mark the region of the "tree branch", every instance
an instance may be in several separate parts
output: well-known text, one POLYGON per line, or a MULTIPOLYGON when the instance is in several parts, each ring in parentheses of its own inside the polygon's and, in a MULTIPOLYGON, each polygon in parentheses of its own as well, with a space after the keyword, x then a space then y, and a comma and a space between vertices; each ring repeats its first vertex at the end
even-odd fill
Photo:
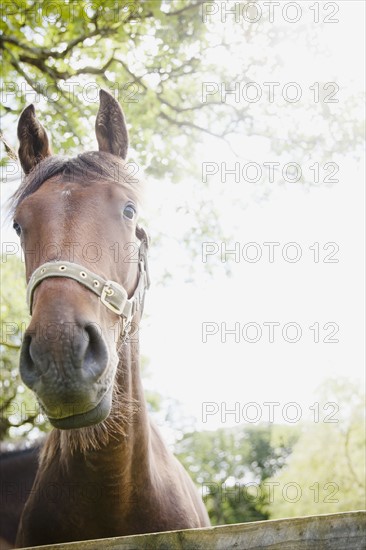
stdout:
MULTIPOLYGON (((17 161, 18 159, 17 153, 15 151, 8 143, 5 139, 1 131, 0 133, 0 140, 4 145, 5 150, 11 160, 13 160, 17 161)), ((1 342, 0 344, 1 346, 1 342)))
POLYGON ((354 469, 353 466, 349 451, 349 443, 351 428, 348 428, 347 432, 345 435, 345 452, 348 465, 351 474, 354 480, 359 487, 364 488, 365 486, 358 478, 354 469))
POLYGON ((0 346, 4 346, 10 349, 14 349, 19 350, 21 346, 22 345, 8 343, 1 340, 0 342, 0 346))
POLYGON ((180 15, 185 12, 199 7, 203 4, 205 0, 199 0, 199 1, 193 4, 187 6, 178 10, 170 12, 165 12, 165 15, 168 16, 175 16, 180 15))
POLYGON ((2 403, 0 407, 1 416, 3 419, 4 414, 3 414, 4 412, 7 408, 11 402, 12 402, 16 395, 16 391, 15 393, 11 395, 11 397, 7 399, 2 403))
POLYGON ((81 74, 92 74, 97 75, 104 74, 104 73, 108 68, 115 60, 116 59, 112 56, 106 63, 105 65, 104 65, 99 69, 89 66, 87 66, 81 69, 78 69, 72 76, 78 75, 81 74))
POLYGON ((228 132, 225 129, 222 133, 218 134, 207 129, 192 122, 188 121, 179 121, 172 118, 164 112, 160 112, 160 116, 166 120, 173 125, 180 127, 187 127, 207 134, 213 137, 225 140, 225 138, 228 132))

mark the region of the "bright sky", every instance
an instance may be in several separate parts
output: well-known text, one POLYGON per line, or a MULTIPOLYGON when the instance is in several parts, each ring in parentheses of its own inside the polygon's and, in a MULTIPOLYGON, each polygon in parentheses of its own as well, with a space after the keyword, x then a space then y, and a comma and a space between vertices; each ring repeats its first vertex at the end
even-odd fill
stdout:
MULTIPOLYGON (((263 255, 258 263, 250 263, 242 259, 237 263, 231 262, 232 277, 228 278, 222 268, 217 269, 210 281, 205 276, 193 283, 185 283, 177 265, 175 273, 172 267, 185 252, 172 239, 151 268, 152 274, 169 264, 174 279, 165 287, 152 287, 147 300, 146 309, 148 316, 142 331, 142 351, 150 358, 148 386, 182 402, 188 415, 195 417, 197 427, 208 429, 236 424, 237 419, 233 413, 221 418, 220 414, 240 403, 241 417, 269 420, 269 402, 281 403, 277 411, 292 401, 301 405, 303 418, 312 418, 311 406, 319 399, 315 389, 330 377, 363 380, 364 374, 364 174, 361 163, 342 157, 337 176, 339 183, 305 190, 301 185, 274 186, 268 200, 258 201, 252 187, 229 176, 225 185, 218 177, 211 184, 209 198, 219 198, 221 222, 236 238, 226 243, 229 250, 237 240, 241 252, 246 243, 257 242, 263 255), (241 337, 237 344, 232 333, 223 344, 221 322, 230 330, 240 323, 240 332, 247 323, 256 323, 262 331, 262 336, 257 343, 248 343, 241 337), (296 263, 285 262, 280 252, 288 242, 298 242, 303 257, 296 263), (287 343, 282 336, 282 326, 294 321, 301 328, 302 336, 298 343, 287 343), (324 255, 333 251, 333 245, 323 251, 323 245, 335 242, 340 250, 333 256, 339 263, 323 263, 324 255), (273 263, 268 262, 269 249, 263 242, 278 242, 273 263), (202 342, 203 323, 210 323, 208 330, 217 330, 216 334, 207 336, 207 343, 202 342), (273 343, 269 342, 268 322, 278 322, 273 343), (324 343, 324 339, 338 326, 337 343, 324 343), (314 263, 313 243, 320 243, 320 263, 314 263), (315 333, 314 323, 319 323, 319 343, 314 343, 315 333), (203 423, 202 410, 210 412, 203 423), (245 408, 250 401, 257 403, 251 408, 245 408), (233 198, 238 200, 236 207, 230 202, 233 198)), ((364 3, 340 1, 339 23, 316 28, 309 20, 306 28, 301 27, 295 43, 286 41, 279 43, 273 55, 281 58, 282 66, 270 79, 282 83, 297 81, 304 89, 315 82, 337 82, 346 97, 362 89, 364 80, 363 37, 364 3), (309 34, 320 40, 319 54, 315 55, 305 38, 309 34)), ((274 154, 268 155, 265 141, 238 136, 231 141, 235 151, 258 163, 279 160, 274 154)), ((174 190, 169 183, 150 187, 147 202, 152 212, 152 226, 172 227, 168 216, 157 221, 153 203, 165 203, 164 211, 168 211, 174 190)), ((227 161, 231 168, 238 159, 220 143, 208 139, 202 151, 202 161, 227 161)), ((201 181, 184 182, 186 196, 190 196, 201 181)), ((258 69, 258 83, 262 69, 263 81, 268 80, 268 68, 258 69)), ((222 256, 218 253, 210 258, 210 263, 219 265, 222 256)), ((241 66, 241 56, 231 55, 231 64, 241 66)), ((295 118, 294 124, 307 125, 309 120, 295 118)), ((290 407, 288 416, 296 416, 299 409, 290 407)), ((313 3, 300 2, 305 12, 313 3)), ((285 422, 284 414, 276 414, 276 420, 285 422)), ((363 107, 359 104, 359 119, 363 120, 363 107)), ((215 57, 218 65, 228 60, 215 57)), ((248 339, 255 338, 256 333, 248 332, 248 339)), ((249 255, 256 252, 248 248, 249 255)))
MULTIPOLYGON (((310 407, 317 401, 316 388, 329 377, 345 377, 351 380, 362 380, 364 376, 364 297, 363 288, 364 266, 364 175, 361 163, 351 157, 337 159, 339 183, 308 188, 299 184, 273 185, 267 199, 255 187, 243 182, 235 183, 232 176, 223 184, 218 177, 211 179, 207 192, 219 209, 222 226, 236 238, 225 243, 230 250, 237 241, 241 256, 238 262, 230 262, 232 277, 226 275, 219 252, 209 258, 209 264, 215 267, 212 278, 204 272, 200 258, 196 260, 196 274, 193 281, 188 279, 183 263, 191 261, 179 239, 191 222, 189 216, 175 215, 175 207, 188 199, 203 182, 190 180, 173 186, 170 182, 148 182, 145 217, 152 232, 164 231, 167 235, 157 257, 153 250, 151 263, 152 285, 146 301, 146 314, 141 333, 142 353, 149 358, 149 376, 144 385, 181 402, 184 414, 194 417, 196 427, 208 429, 235 424, 237 420, 232 413, 223 420, 219 413, 225 409, 234 409, 237 401, 250 418, 260 414, 262 420, 268 420, 268 402, 280 404, 278 409, 293 401, 302 406, 302 418, 311 416, 310 407), (222 343, 223 327, 233 329, 236 323, 240 330, 239 343, 231 333, 222 343), (173 278, 164 286, 154 284, 167 266, 173 278), (283 259, 282 252, 291 258, 296 250, 303 255, 296 264, 283 259), (266 242, 281 243, 274 249, 274 263, 268 261, 269 247, 266 242), (263 256, 257 263, 243 260, 243 254, 250 258, 259 251, 263 256), (302 331, 297 343, 287 342, 282 334, 287 323, 286 339, 295 339, 296 331, 302 331), (269 326, 271 322, 280 324, 274 327, 274 341, 269 343, 269 326), (333 252, 337 263, 324 263, 324 258, 333 252), (216 331, 203 342, 202 332, 216 331), (324 343, 326 337, 340 340, 336 343, 324 343), (203 423, 202 410, 211 411, 203 423), (320 262, 313 262, 318 247, 320 262), (259 339, 256 343, 246 341, 242 334, 243 329, 247 340, 259 339), (246 244, 255 242, 257 247, 245 248, 246 244), (313 341, 319 328, 319 344, 313 341), (257 403, 251 408, 244 408, 251 402, 257 403), (296 242, 296 249, 285 245, 296 242)), ((280 58, 283 64, 271 78, 282 83, 297 81, 304 89, 315 82, 337 82, 347 98, 362 89, 364 78, 363 40, 364 2, 351 1, 337 3, 340 7, 338 24, 317 26, 309 19, 309 6, 315 2, 300 2, 307 16, 300 22, 296 42, 281 40, 272 55, 280 58), (321 47, 315 56, 311 45, 321 36, 321 47)), ((251 159, 258 163, 280 160, 273 153, 269 154, 267 141, 238 135, 230 144, 237 153, 245 151, 242 163, 251 159)), ((198 152, 202 162, 238 162, 232 151, 213 139, 207 137, 198 152)), ((268 67, 257 67, 257 81, 268 80, 268 67)), ((294 111, 292 124, 307 126, 310 122, 294 111)), ((234 68, 241 64, 241 52, 235 51, 230 58, 234 68)), ((15 183, 3 184, 3 201, 8 197, 15 183)), ((14 240, 9 227, 5 225, 2 240, 14 240)), ((216 50, 218 68, 228 60, 216 50)), ((359 119, 363 119, 363 108, 359 105, 359 119)), ((289 416, 296 416, 294 407, 288 411, 289 416)), ((284 421, 283 415, 276 415, 276 421, 284 421)))

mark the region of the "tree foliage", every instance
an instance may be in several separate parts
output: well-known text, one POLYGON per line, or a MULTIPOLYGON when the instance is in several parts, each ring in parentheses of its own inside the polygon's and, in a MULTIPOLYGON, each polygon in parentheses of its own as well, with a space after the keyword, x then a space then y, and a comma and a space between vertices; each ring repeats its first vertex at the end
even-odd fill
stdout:
POLYGON ((24 386, 20 379, 19 372, 19 354, 22 339, 29 320, 29 315, 26 304, 25 295, 25 285, 24 264, 16 256, 9 256, 1 265, 1 329, 0 352, 0 441, 9 440, 16 441, 23 438, 31 432, 35 435, 48 428, 48 424, 35 400, 33 393, 24 386))
POLYGON ((181 133, 177 116, 184 111, 184 124, 190 126, 196 107, 191 92, 202 57, 201 50, 204 46, 204 26, 198 12, 202 0, 188 2, 180 0, 138 0, 126 3, 104 0, 92 3, 81 1, 42 3, 27 0, 22 2, 7 2, 1 40, 4 58, 4 93, 8 100, 3 108, 13 121, 29 99, 41 103, 46 123, 52 124, 53 145, 58 153, 69 153, 85 145, 91 132, 90 121, 95 114, 98 100, 96 90, 98 86, 109 88, 121 102, 129 121, 137 121, 131 127, 131 141, 136 149, 140 165, 147 167, 152 174, 170 174, 180 157, 171 146, 171 140, 163 140, 163 136, 179 137, 181 133))
MULTIPOLYGON (((247 190, 264 201, 275 187, 265 169, 253 189, 241 177, 239 196, 228 197, 228 187, 214 178, 202 177, 202 162, 228 161, 230 170, 235 162, 263 161, 252 156, 259 142, 267 161, 289 161, 310 166, 316 161, 323 171, 326 162, 336 162, 340 156, 347 154, 357 155, 362 148, 362 123, 358 108, 360 97, 341 88, 334 103, 324 102, 324 82, 318 82, 320 101, 314 101, 313 82, 302 83, 303 93, 298 103, 286 102, 278 93, 288 80, 284 79, 276 90, 276 101, 269 101, 262 83, 276 81, 284 60, 278 53, 278 45, 285 40, 295 42, 300 34, 315 56, 322 36, 321 24, 315 28, 281 23, 271 24, 267 12, 257 24, 228 16, 224 25, 219 18, 204 17, 203 0, 135 0, 126 3, 113 0, 53 2, 30 0, 9 0, 4 4, 0 47, 3 52, 3 137, 12 148, 16 147, 15 127, 20 111, 30 102, 36 103, 44 124, 51 134, 55 153, 72 155, 83 149, 95 149, 93 126, 98 102, 97 87, 105 87, 113 91, 125 110, 131 137, 131 159, 150 176, 186 186, 189 179, 195 183, 187 194, 179 196, 171 207, 184 216, 180 240, 189 259, 183 262, 190 278, 201 265, 197 260, 202 240, 219 240, 232 237, 236 229, 225 227, 220 215, 223 201, 244 207, 248 199, 247 190), (243 100, 242 89, 251 83, 264 89, 261 101, 243 100), (222 90, 239 90, 239 98, 234 94, 222 94, 222 90), (205 97, 207 86, 217 91, 205 97)), ((157 227, 154 231, 155 243, 166 244, 165 228, 157 227)), ((312 171, 303 169, 299 184, 314 185, 308 177, 312 171)), ((13 177, 15 167, 4 174, 7 180, 13 177)), ((279 170, 275 183, 285 183, 279 170)), ((238 8, 247 2, 235 2, 238 8)), ((208 262, 203 269, 211 270, 208 262)))
MULTIPOLYGON (((201 180, 202 161, 222 161, 209 153, 211 144, 222 146, 223 157, 243 161, 253 160, 247 150, 250 140, 260 139, 272 161, 285 158, 298 163, 329 162, 347 153, 358 154, 362 141, 362 121, 358 114, 359 97, 342 91, 342 101, 334 103, 316 102, 304 99, 298 103, 236 101, 231 94, 226 102, 219 93, 202 100, 202 88, 207 82, 220 90, 271 80, 279 63, 276 47, 286 37, 294 40, 305 30, 295 25, 271 25, 265 17, 257 24, 229 21, 224 25, 204 20, 202 13, 203 0, 135 0, 131 2, 71 0, 67 1, 7 0, 2 7, 0 46, 3 56, 3 127, 7 155, 16 145, 16 120, 27 103, 35 103, 52 138, 54 153, 73 155, 81 150, 95 148, 92 127, 97 108, 97 87, 105 87, 115 93, 126 114, 133 148, 131 155, 149 175, 173 183, 194 177, 196 184, 193 193, 183 193, 176 207, 188 220, 188 230, 182 240, 194 256, 203 238, 223 236, 218 205, 228 186, 222 186, 212 194, 210 184, 201 180)), ((267 427, 249 430, 219 430, 215 432, 185 433, 177 445, 178 454, 198 484, 205 487, 207 507, 215 524, 273 517, 344 510, 361 506, 364 475, 362 468, 364 447, 359 401, 353 404, 357 391, 335 388, 344 409, 351 406, 346 423, 314 425, 306 429, 290 454, 297 436, 294 432, 267 427), (267 481, 283 484, 298 483, 304 492, 297 503, 279 498, 272 502, 264 488, 267 481), (324 501, 332 488, 326 483, 336 483, 339 488, 334 503, 324 501), (319 503, 313 500, 318 489, 319 503)), ((20 382, 18 375, 18 357, 23 321, 27 323, 22 264, 10 258, 3 265, 3 285, 1 360, 0 439, 19 437, 47 428, 47 423, 38 414, 33 398, 20 382)), ((272 185, 263 177, 258 184, 259 194, 266 199, 272 185)), ((309 40, 309 47, 316 56, 321 25, 309 40)), ((149 398, 153 411, 164 406, 158 395, 150 394, 149 398)), ((165 245, 161 234, 155 237, 156 247, 165 245)))
MULTIPOLYGON (((51 125, 55 152, 71 153, 90 144, 92 120, 97 108, 96 85, 110 88, 122 103, 131 126, 131 139, 139 164, 151 174, 176 180, 191 173, 199 177, 199 143, 205 136, 216 138, 238 158, 247 159, 246 151, 240 147, 239 137, 260 137, 269 141, 270 149, 278 156, 290 150, 293 160, 302 161, 316 154, 318 160, 331 160, 334 155, 357 150, 362 142, 362 124, 356 112, 358 98, 343 93, 342 102, 311 101, 309 90, 297 104, 282 100, 253 102, 231 94, 217 93, 202 97, 206 84, 218 90, 240 88, 252 82, 263 84, 281 63, 275 49, 281 39, 297 39, 298 29, 291 25, 272 24, 263 16, 258 24, 228 18, 224 24, 203 16, 203 0, 136 0, 126 3, 111 0, 54 2, 38 2, 34 0, 8 0, 4 5, 0 46, 3 51, 3 109, 5 138, 9 134, 20 111, 30 101, 40 103, 45 123, 51 125), (315 121, 313 125, 302 126, 294 123, 297 117, 315 121)), ((320 35, 312 35, 310 43, 315 52, 320 35)))
POLYGON ((273 500, 266 508, 272 518, 340 512, 365 508, 365 481, 366 477, 365 464, 365 421, 364 417, 365 403, 360 386, 343 379, 339 380, 330 380, 321 388, 325 402, 337 404, 338 414, 328 422, 314 423, 305 427, 288 460, 285 468, 275 474, 271 479, 274 484, 273 500))
POLYGON ((176 453, 200 489, 213 524, 224 524, 268 519, 268 513, 265 508, 268 498, 264 482, 283 467, 297 437, 296 430, 264 425, 249 428, 242 426, 235 428, 222 428, 215 431, 187 432, 176 445, 176 453))

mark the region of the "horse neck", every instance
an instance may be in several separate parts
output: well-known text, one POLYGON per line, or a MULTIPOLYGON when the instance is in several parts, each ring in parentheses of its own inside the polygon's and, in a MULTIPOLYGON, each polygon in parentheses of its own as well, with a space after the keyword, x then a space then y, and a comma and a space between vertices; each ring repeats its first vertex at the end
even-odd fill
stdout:
POLYGON ((143 464, 147 460, 150 447, 150 425, 140 372, 140 361, 139 342, 136 334, 132 340, 122 346, 116 380, 114 399, 113 398, 112 416, 116 429, 112 431, 112 435, 118 443, 119 450, 123 453, 126 459, 137 460, 139 464, 143 464))

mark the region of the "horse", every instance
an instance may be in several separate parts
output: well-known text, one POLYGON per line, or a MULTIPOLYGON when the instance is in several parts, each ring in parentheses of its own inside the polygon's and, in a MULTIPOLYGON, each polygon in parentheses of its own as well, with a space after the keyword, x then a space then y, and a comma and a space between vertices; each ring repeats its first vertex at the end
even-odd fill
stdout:
POLYGON ((164 442, 158 429, 149 417, 140 375, 138 329, 143 309, 145 293, 150 283, 147 263, 148 235, 138 222, 142 193, 142 179, 133 177, 126 159, 129 139, 124 114, 117 100, 108 91, 100 90, 95 129, 99 150, 82 153, 72 159, 53 155, 46 131, 38 119, 33 104, 25 108, 18 122, 19 159, 26 176, 12 198, 13 227, 20 237, 24 253, 27 284, 27 300, 32 316, 23 339, 20 356, 20 374, 23 381, 33 392, 53 427, 42 448, 36 477, 21 518, 16 540, 16 547, 34 546, 66 542, 210 526, 208 515, 197 489, 186 471, 164 442), (134 337, 128 337, 133 326, 134 337))
POLYGON ((32 489, 38 467, 38 458, 40 450, 40 444, 33 447, 4 452, 0 452, 0 507, 1 511, 0 532, 0 550, 14 548, 16 536, 21 515, 26 501, 32 489))

